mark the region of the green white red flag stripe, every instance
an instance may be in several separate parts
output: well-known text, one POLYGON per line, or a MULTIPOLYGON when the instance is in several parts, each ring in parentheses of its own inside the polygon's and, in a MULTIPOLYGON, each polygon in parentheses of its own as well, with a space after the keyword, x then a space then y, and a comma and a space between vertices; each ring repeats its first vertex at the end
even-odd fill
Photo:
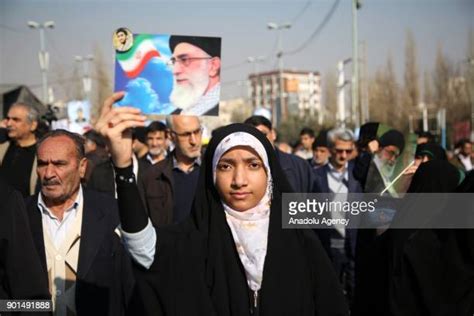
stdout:
POLYGON ((132 47, 129 51, 125 52, 117 52, 116 55, 118 62, 128 78, 134 78, 138 76, 147 64, 152 58, 161 56, 159 52, 154 45, 152 39, 152 35, 139 35, 134 37, 134 43, 132 47))

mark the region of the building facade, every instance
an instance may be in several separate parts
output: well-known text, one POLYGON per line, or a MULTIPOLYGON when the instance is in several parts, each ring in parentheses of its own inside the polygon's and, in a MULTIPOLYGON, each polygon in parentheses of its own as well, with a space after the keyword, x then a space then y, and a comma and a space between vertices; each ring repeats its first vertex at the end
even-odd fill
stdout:
POLYGON ((253 109, 261 108, 265 108, 272 111, 272 122, 277 125, 291 115, 314 115, 321 111, 321 78, 319 72, 295 71, 290 71, 286 70, 282 71, 280 76, 280 71, 273 71, 249 75, 249 96, 253 109), (280 82, 282 82, 283 91, 280 91, 280 82))

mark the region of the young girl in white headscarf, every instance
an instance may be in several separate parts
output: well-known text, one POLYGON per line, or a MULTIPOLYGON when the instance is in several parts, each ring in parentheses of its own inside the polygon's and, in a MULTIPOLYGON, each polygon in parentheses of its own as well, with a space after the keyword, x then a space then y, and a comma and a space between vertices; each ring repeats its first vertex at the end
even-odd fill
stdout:
POLYGON ((148 235, 147 240, 155 240, 150 263, 143 263, 145 248, 129 241, 127 245, 136 262, 142 262, 137 269, 138 274, 138 294, 144 306, 143 315, 218 315, 222 316, 239 315, 298 315, 302 316, 329 315, 348 315, 345 299, 329 260, 313 231, 304 230, 282 229, 281 193, 292 191, 276 159, 273 147, 262 133, 253 127, 241 124, 233 124, 218 130, 210 142, 203 160, 191 217, 184 223, 154 230, 145 213, 132 175, 131 166, 116 169, 117 177, 117 188, 122 228, 126 235, 148 235))

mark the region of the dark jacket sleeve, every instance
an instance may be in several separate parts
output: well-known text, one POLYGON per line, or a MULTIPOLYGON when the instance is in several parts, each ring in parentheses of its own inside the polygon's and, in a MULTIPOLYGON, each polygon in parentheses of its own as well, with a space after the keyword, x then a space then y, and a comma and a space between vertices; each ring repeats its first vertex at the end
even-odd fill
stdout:
POLYGON ((312 276, 314 289, 314 304, 316 308, 316 315, 327 315, 338 316, 349 315, 349 311, 344 294, 329 258, 326 254, 318 238, 310 231, 305 231, 301 233, 305 236, 307 253, 309 257, 311 267, 313 268, 312 276))
POLYGON ((138 232, 144 229, 148 223, 148 217, 139 193, 135 177, 133 173, 133 167, 132 166, 125 168, 115 168, 116 173, 117 191, 117 195, 120 220, 123 230, 130 233, 138 232))
POLYGON ((373 156, 370 153, 366 152, 362 152, 356 159, 353 171, 354 178, 361 184, 362 188, 365 188, 365 186, 370 165, 373 156))
POLYGON ((33 242, 22 196, 17 192, 0 183, 0 192, 2 204, 0 210, 0 299, 50 299, 50 295, 48 289, 47 279, 43 271, 39 257, 33 242))
POLYGON ((295 192, 307 193, 312 192, 313 188, 313 174, 312 169, 309 163, 305 160, 301 158, 294 155, 282 152, 277 149, 276 151, 279 162, 290 184, 295 192))

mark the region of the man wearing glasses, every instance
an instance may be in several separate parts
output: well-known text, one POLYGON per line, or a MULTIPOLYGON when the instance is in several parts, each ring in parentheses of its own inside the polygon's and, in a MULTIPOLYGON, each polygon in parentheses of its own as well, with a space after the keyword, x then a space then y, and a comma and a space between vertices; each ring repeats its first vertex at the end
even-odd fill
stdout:
POLYGON ((327 142, 331 155, 329 159, 329 163, 318 169, 316 169, 315 176, 315 191, 319 193, 350 193, 361 192, 361 188, 359 182, 353 178, 352 171, 353 166, 348 164, 352 153, 354 150, 354 137, 352 131, 345 129, 333 129, 327 133, 327 142))
MULTIPOLYGON (((320 168, 314 170, 315 181, 314 186, 314 193, 336 193, 334 200, 341 201, 347 201, 347 193, 362 193, 362 187, 352 174, 353 164, 350 160, 351 155, 355 149, 355 141, 353 133, 349 130, 341 128, 330 130, 327 134, 327 142, 331 155, 328 163, 320 168)), ((319 237, 333 264, 349 303, 352 302, 354 289, 356 230, 345 229, 344 225, 334 225, 334 229, 316 229, 315 232, 319 237)), ((332 213, 333 218, 337 218, 342 214, 332 213)))
POLYGON ((220 92, 220 73, 221 61, 220 59, 221 39, 213 37, 175 36, 170 36, 169 45, 173 55, 168 63, 172 68, 174 79, 174 85, 170 96, 170 100, 178 109, 172 114, 199 115, 218 115, 218 108, 220 92))
POLYGON ((153 225, 157 227, 173 223, 177 223, 183 221, 190 213, 195 190, 197 183, 201 162, 201 150, 202 128, 199 119, 195 116, 181 116, 173 115, 167 117, 167 125, 170 130, 171 138, 175 145, 175 149, 164 159, 153 165, 148 168, 146 173, 139 181, 139 189, 146 206, 153 225))

